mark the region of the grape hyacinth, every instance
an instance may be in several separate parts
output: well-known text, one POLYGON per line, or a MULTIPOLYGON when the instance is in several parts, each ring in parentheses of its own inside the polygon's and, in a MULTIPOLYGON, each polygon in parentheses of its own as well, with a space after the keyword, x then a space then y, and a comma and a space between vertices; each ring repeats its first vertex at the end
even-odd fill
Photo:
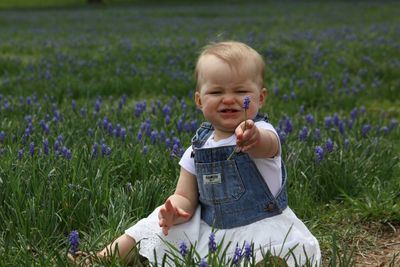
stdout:
POLYGON ((214 253, 217 249, 217 245, 215 239, 215 235, 212 231, 212 233, 210 233, 209 240, 209 249, 210 253, 214 253))
POLYGON ((250 261, 251 257, 253 256, 252 245, 248 242, 246 240, 244 248, 244 255, 246 260, 249 261, 250 261))
POLYGON ((79 234, 77 230, 72 230, 69 236, 69 237, 70 253, 73 255, 71 256, 75 256, 77 251, 78 251, 80 239, 79 241, 79 234))
POLYGON ((322 147, 321 146, 317 146, 316 148, 315 146, 315 153, 316 161, 319 162, 323 160, 324 156, 324 151, 322 147))
POLYGON ((330 153, 333 152, 334 146, 334 145, 333 141, 329 138, 328 138, 325 144, 326 151, 330 153))
MULTIPOLYGON (((244 130, 245 131, 247 127, 247 110, 249 109, 250 101, 251 101, 249 96, 245 96, 243 102, 243 107, 245 115, 245 119, 244 130)), ((235 152, 236 154, 239 150, 240 149, 236 146, 232 152, 227 159, 228 160, 230 160, 234 154, 235 152)))
POLYGON ((237 246, 235 250, 233 261, 233 264, 237 266, 237 264, 238 266, 242 258, 243 254, 242 255, 242 250, 241 248, 237 246))
POLYGON ((206 259, 202 259, 199 264, 198 266, 201 267, 208 267, 208 263, 207 263, 206 259))
POLYGON ((188 252, 186 243, 184 242, 186 241, 182 241, 179 246, 179 250, 180 254, 184 257, 186 256, 188 252))

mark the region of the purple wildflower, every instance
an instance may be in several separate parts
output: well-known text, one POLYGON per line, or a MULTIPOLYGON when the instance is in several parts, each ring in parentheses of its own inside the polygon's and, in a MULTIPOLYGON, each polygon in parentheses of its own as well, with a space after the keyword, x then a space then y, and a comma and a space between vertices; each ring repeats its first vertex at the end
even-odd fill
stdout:
POLYGON ((326 116, 324 119, 325 124, 325 128, 330 128, 332 125, 332 117, 330 116, 326 116))
POLYGON ((74 230, 70 232, 69 239, 68 239, 70 247, 70 251, 73 256, 75 256, 77 251, 78 251, 80 239, 79 241, 79 234, 77 230, 74 230))
POLYGON ((278 131, 278 135, 280 140, 280 143, 283 144, 286 142, 286 133, 283 131, 278 131))
POLYGON ((322 147, 320 146, 316 146, 315 149, 315 155, 317 162, 319 162, 323 160, 324 155, 324 151, 322 147))
POLYGON ((320 129, 318 128, 317 127, 314 131, 314 138, 315 140, 319 140, 321 137, 320 129))
POLYGON ((304 112, 304 105, 301 105, 299 108, 299 114, 303 114, 304 112))
POLYGON ((334 145, 333 141, 329 138, 328 138, 325 144, 325 147, 326 151, 330 153, 333 152, 334 146, 334 145))
POLYGON ((151 133, 150 138, 151 143, 154 144, 156 143, 158 136, 158 132, 155 130, 154 129, 151 133))
POLYGON ((315 120, 313 115, 311 114, 307 114, 305 118, 307 123, 312 124, 314 124, 315 120))
POLYGON ((43 153, 46 155, 50 154, 49 153, 49 144, 47 139, 44 139, 43 142, 43 153))
POLYGON ((4 131, 1 131, 0 134, 0 143, 3 143, 5 138, 5 134, 4 131))
POLYGON ((76 100, 72 100, 71 102, 72 110, 75 111, 76 109, 76 100))
POLYGON ((299 136, 298 134, 299 140, 303 141, 307 138, 308 134, 308 129, 305 125, 299 132, 299 136))
POLYGON ((212 231, 209 236, 209 250, 212 254, 213 253, 217 250, 217 245, 215 239, 215 235, 212 231))
POLYGON ((356 106, 350 113, 350 116, 353 121, 356 120, 356 119, 358 115, 358 110, 356 106))
POLYGON ((243 254, 242 255, 242 250, 241 248, 237 246, 235 249, 234 257, 233 260, 233 264, 237 266, 237 264, 238 266, 242 258, 243 254))
POLYGON ((92 147, 92 151, 91 156, 92 159, 96 158, 98 154, 98 144, 96 143, 94 143, 92 147))
POLYGON ((72 156, 71 150, 64 146, 62 149, 62 153, 64 157, 65 158, 69 160, 73 157, 72 156))
POLYGON ((288 134, 292 132, 293 131, 293 127, 292 122, 290 119, 291 118, 286 118, 285 122, 285 126, 284 130, 285 134, 288 134))
POLYGON ((143 154, 147 154, 148 152, 148 147, 149 146, 145 145, 143 147, 143 154))
POLYGON ((368 134, 371 129, 372 128, 370 124, 364 124, 362 127, 361 131, 362 137, 366 138, 368 134))
POLYGON ((23 149, 19 149, 18 152, 18 159, 21 160, 22 160, 24 152, 24 150, 23 149))
POLYGON ((251 259, 253 255, 252 246, 249 242, 246 241, 245 243, 244 250, 244 255, 246 260, 249 261, 251 260, 249 259, 251 259))
POLYGON ((186 241, 182 241, 179 246, 179 251, 182 256, 185 257, 188 252, 186 243, 184 242, 186 241))
POLYGON ((339 126, 339 131, 343 136, 345 133, 345 122, 342 121, 340 122, 338 128, 339 126))
POLYGON ((101 148, 102 156, 105 156, 107 153, 107 148, 106 144, 102 143, 104 144, 101 144, 101 148))
POLYGON ((29 148, 29 152, 32 158, 34 156, 35 150, 35 146, 34 142, 31 142, 29 148))
POLYGON ((198 266, 201 267, 208 267, 208 263, 207 263, 206 259, 203 258, 200 262, 198 266))
POLYGON ((389 128, 386 126, 385 126, 381 128, 381 131, 385 134, 383 135, 387 135, 389 132, 389 128))
POLYGON ((80 110, 80 113, 81 117, 85 117, 87 113, 87 108, 82 107, 80 110))
POLYGON ((249 107, 250 103, 250 98, 249 96, 245 96, 244 99, 243 103, 243 107, 246 111, 249 107))
POLYGON ((137 134, 137 141, 141 141, 142 140, 142 136, 143 136, 142 132, 139 130, 137 134))
POLYGON ((167 114, 165 117, 165 123, 168 125, 171 121, 171 119, 169 115, 167 114))

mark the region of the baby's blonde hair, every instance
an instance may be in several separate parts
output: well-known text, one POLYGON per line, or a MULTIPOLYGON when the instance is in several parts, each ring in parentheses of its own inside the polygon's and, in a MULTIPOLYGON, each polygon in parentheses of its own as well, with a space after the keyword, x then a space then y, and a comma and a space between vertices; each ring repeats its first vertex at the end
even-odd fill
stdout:
POLYGON ((254 63, 255 71, 254 75, 257 80, 257 82, 262 89, 264 79, 265 63, 261 55, 255 50, 249 46, 241 42, 233 41, 225 41, 223 42, 211 43, 203 48, 197 60, 194 73, 194 76, 197 83, 197 91, 199 88, 199 75, 201 60, 204 56, 208 55, 212 55, 220 59, 226 63, 232 68, 237 70, 241 64, 247 61, 250 61, 254 63))

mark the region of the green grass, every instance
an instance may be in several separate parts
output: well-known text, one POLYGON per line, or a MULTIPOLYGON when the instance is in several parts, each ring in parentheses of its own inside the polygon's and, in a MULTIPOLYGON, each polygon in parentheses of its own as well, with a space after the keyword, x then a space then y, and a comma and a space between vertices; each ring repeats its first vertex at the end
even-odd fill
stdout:
POLYGON ((356 236, 367 234, 361 230, 366 222, 382 225, 400 223, 399 193, 399 144, 400 132, 397 124, 386 135, 382 129, 399 119, 399 19, 396 12, 400 5, 392 1, 382 4, 371 2, 305 3, 285 2, 249 5, 238 4, 159 5, 138 5, 53 8, 1 9, 0 16, 0 132, 4 131, 4 139, 0 143, 0 266, 25 266, 66 265, 67 237, 71 230, 78 229, 81 235, 81 248, 87 250, 96 250, 108 243, 139 219, 147 215, 173 191, 179 170, 177 156, 171 156, 172 150, 160 136, 161 129, 171 141, 178 138, 182 150, 189 145, 193 129, 179 130, 180 121, 190 126, 193 121, 197 126, 203 120, 192 100, 194 85, 192 70, 199 49, 211 40, 233 39, 243 41, 260 51, 267 63, 266 84, 269 94, 263 112, 268 113, 273 125, 284 132, 287 119, 292 123, 293 131, 287 134, 282 147, 289 174, 289 205, 317 237, 320 242, 327 266, 351 266, 351 252, 356 236), (329 137, 335 143, 333 152, 325 154, 321 162, 315 161, 315 146, 324 146, 329 137), (118 124, 126 130, 126 139, 118 138, 102 126, 105 117, 115 129, 118 124), (106 145, 111 151, 110 156, 92 156, 93 143, 106 145), (325 119, 329 116, 344 124, 344 134, 337 124, 325 128, 325 119), (153 143, 145 132, 145 122, 150 123, 149 130, 158 132, 158 139, 153 143), (304 141, 299 140, 299 132, 306 125, 309 134, 304 141), (166 122, 163 112, 164 107, 170 108, 170 123, 166 122), (45 155, 42 143, 46 138, 49 143, 49 155, 45 155), (146 101, 145 111, 136 116, 136 108, 146 101), (62 150, 63 146, 71 151, 71 159, 64 158, 62 150), (51 129, 47 135, 42 128, 41 120, 51 129), (361 128, 367 125, 372 127, 364 137, 361 128), (306 115, 313 115, 315 122, 311 124, 306 121, 306 115), (32 124, 32 132, 24 137, 30 120, 32 124), (320 140, 313 137, 317 127, 321 134, 320 140), (29 155, 31 142, 35 147, 34 156, 29 155), (351 122, 351 113, 358 110, 358 116, 351 122), (143 139, 137 140, 138 132, 143 131, 143 139), (102 103, 96 112, 96 100, 102 103), (23 150, 23 157, 18 159, 19 150, 23 150), (54 149, 57 140, 60 150, 54 149), (77 108, 71 108, 74 100, 77 108))

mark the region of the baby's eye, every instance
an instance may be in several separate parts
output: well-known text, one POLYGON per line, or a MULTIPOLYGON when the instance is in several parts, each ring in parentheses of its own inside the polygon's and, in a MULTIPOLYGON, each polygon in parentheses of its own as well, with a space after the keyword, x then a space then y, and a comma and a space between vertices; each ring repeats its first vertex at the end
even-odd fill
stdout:
POLYGON ((249 92, 246 90, 238 90, 237 93, 244 94, 249 92))
POLYGON ((212 95, 220 94, 222 92, 218 91, 212 91, 208 93, 212 95))

